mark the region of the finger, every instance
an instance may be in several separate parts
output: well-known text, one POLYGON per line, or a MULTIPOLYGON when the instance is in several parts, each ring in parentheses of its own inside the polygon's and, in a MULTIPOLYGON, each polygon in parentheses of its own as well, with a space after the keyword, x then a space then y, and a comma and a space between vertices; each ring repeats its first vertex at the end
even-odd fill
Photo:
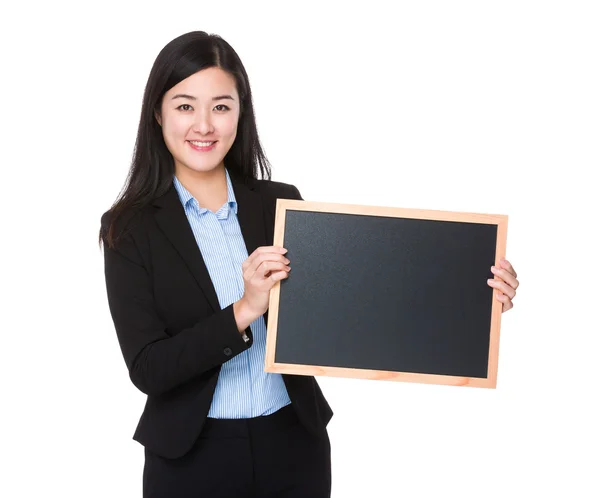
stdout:
POLYGON ((270 276, 268 278, 274 282, 276 282, 286 278, 290 275, 287 271, 279 271, 277 272, 272 272, 270 276))
POLYGON ((504 258, 500 258, 499 265, 510 273, 516 278, 517 278, 517 274, 510 262, 504 258))
POLYGON ((267 277, 263 279, 257 279, 255 283, 256 287, 263 291, 267 291, 271 289, 275 283, 279 281, 288 277, 288 271, 271 271, 267 277))
POLYGON ((492 279, 488 279, 488 285, 493 288, 497 289, 504 294, 506 294, 511 300, 516 296, 516 291, 510 286, 503 281, 499 280, 492 279))
POLYGON ((244 261, 242 265, 243 269, 247 268, 252 266, 258 257, 265 254, 276 254, 281 255, 287 252, 287 249, 277 246, 260 246, 244 261))
POLYGON ((255 278, 259 278, 263 279, 266 278, 268 273, 274 271, 289 271, 289 267, 283 263, 270 261, 265 261, 260 264, 256 271, 254 275, 255 278))
POLYGON ((260 265, 268 261, 273 262, 277 262, 285 264, 289 264, 290 262, 285 256, 279 253, 268 252, 264 252, 257 255, 251 263, 249 264, 248 269, 252 271, 252 273, 256 272, 260 265))
POLYGON ((508 284, 515 290, 519 287, 519 282, 514 275, 505 269, 499 268, 495 266, 491 266, 491 272, 503 280, 508 284))
POLYGON ((514 305, 512 301, 509 297, 504 294, 503 294, 496 290, 495 294, 498 301, 502 302, 503 306, 502 312, 504 312, 510 310, 514 305))

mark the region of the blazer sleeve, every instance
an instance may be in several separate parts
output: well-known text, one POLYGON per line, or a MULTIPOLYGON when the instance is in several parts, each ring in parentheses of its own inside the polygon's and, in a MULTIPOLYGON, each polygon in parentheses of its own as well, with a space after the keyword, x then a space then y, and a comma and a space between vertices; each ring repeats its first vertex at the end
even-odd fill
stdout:
POLYGON ((292 187, 292 196, 291 198, 295 200, 304 200, 301 195, 297 187, 293 185, 289 185, 292 187))
POLYGON ((249 326, 245 331, 250 341, 245 341, 238 330, 233 311, 233 304, 201 320, 173 336, 167 334, 165 324, 158 315, 154 301, 151 277, 144 264, 133 235, 129 233, 120 237, 114 249, 104 243, 104 255, 105 275, 108 303, 122 352, 133 384, 141 391, 149 395, 160 395, 222 364, 250 347, 253 343, 252 333, 249 326))

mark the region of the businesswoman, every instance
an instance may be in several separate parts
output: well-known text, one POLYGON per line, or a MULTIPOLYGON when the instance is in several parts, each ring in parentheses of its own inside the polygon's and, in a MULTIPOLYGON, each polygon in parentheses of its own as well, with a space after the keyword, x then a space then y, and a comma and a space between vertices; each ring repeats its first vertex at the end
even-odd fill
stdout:
MULTIPOLYGON (((143 481, 144 497, 261 497, 302 498, 331 496, 330 445, 326 427, 333 414, 314 377, 272 374, 263 372, 269 292, 278 281, 289 277, 290 263, 283 248, 272 246, 276 198, 303 199, 295 186, 270 180, 270 168, 259 142, 248 76, 236 52, 220 36, 193 31, 168 42, 155 60, 145 90, 134 156, 125 188, 111 209, 102 215, 100 239, 104 246, 105 272, 108 300, 119 342, 133 384, 148 396, 134 438, 146 448, 143 481)), ((511 307, 518 281, 508 261, 498 271, 497 289, 505 310, 511 307)))

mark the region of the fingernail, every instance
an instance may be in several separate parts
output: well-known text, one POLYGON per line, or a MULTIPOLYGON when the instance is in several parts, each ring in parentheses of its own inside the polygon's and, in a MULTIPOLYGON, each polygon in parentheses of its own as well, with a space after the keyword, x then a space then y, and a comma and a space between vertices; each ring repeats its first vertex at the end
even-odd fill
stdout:
POLYGON ((283 248, 280 249, 282 254, 285 254, 287 251, 287 249, 283 248))
POLYGON ((493 279, 488 279, 487 282, 489 283, 491 283, 495 280, 493 279))
POLYGON ((492 266, 491 269, 492 272, 494 272, 498 269, 494 266, 492 266))

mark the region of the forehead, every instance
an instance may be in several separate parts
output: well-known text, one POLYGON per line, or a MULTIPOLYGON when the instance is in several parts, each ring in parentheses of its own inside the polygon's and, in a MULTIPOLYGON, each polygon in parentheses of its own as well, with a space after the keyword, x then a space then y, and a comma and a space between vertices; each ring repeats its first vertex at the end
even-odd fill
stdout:
POLYGON ((209 99, 218 94, 229 93, 237 100, 238 97, 236 87, 236 83, 234 77, 222 69, 214 67, 204 69, 193 74, 180 82, 168 91, 165 95, 169 98, 174 95, 180 93, 184 93, 195 97, 198 99, 209 99))

